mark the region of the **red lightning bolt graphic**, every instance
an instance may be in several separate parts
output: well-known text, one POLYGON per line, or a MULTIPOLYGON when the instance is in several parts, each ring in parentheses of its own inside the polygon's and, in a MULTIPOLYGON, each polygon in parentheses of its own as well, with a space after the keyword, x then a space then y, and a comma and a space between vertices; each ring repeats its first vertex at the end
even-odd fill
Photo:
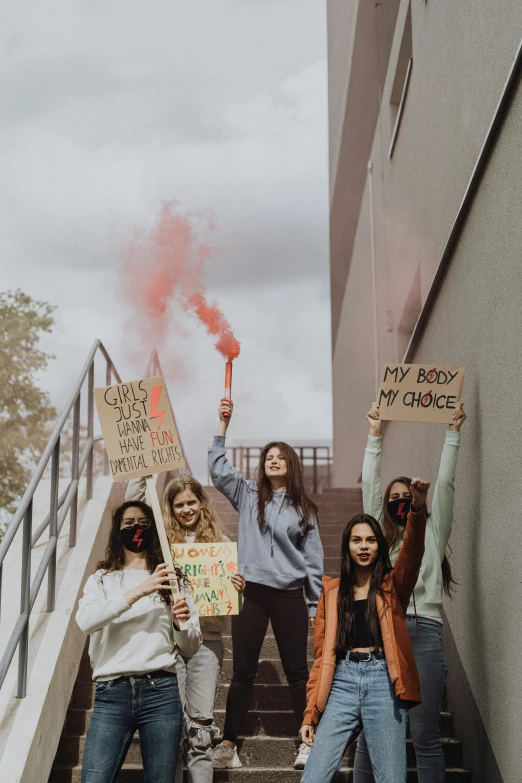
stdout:
POLYGON ((402 519, 404 519, 405 514, 403 509, 404 509, 405 504, 403 503, 401 503, 398 508, 397 515, 402 519))
POLYGON ((151 400, 149 417, 152 419, 155 418, 159 418, 158 431, 161 427, 162 420, 165 412, 165 410, 158 410, 159 399, 162 390, 162 386, 157 386, 152 388, 151 393, 151 400))
POLYGON ((142 529, 138 528, 133 538, 133 542, 139 543, 140 547, 143 542, 142 537, 142 529))
POLYGON ((229 615, 232 611, 232 604, 230 601, 227 605, 227 610, 226 614, 229 615))

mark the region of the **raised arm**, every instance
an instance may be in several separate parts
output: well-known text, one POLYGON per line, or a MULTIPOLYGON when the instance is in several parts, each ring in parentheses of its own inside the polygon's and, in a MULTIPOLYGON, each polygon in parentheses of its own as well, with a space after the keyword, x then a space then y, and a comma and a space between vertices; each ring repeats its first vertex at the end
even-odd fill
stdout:
POLYGON ((404 611, 406 611, 419 575, 425 548, 426 514, 426 500, 430 483, 418 478, 413 478, 411 483, 412 499, 412 505, 408 517, 403 542, 398 555, 393 572, 393 580, 396 592, 404 611))
POLYGON ((453 423, 449 425, 442 453, 437 481, 435 486, 432 507, 432 512, 429 524, 432 529, 438 544, 439 554, 442 561, 451 533, 453 518, 453 512, 455 492, 455 480, 456 468, 460 443, 460 428, 467 417, 463 409, 463 403, 459 402, 456 409, 453 423))
POLYGON ((106 626, 130 609, 130 605, 127 601, 123 592, 115 598, 107 599, 103 586, 97 574, 93 574, 88 579, 85 585, 83 595, 79 602, 76 618, 77 625, 85 634, 90 635, 106 626))
POLYGON ((140 477, 138 478, 130 479, 127 484, 125 495, 125 501, 135 500, 150 504, 147 492, 147 485, 144 477, 140 477))
POLYGON ((213 484, 230 502, 238 512, 245 501, 249 489, 246 481, 228 459, 225 446, 225 436, 232 416, 233 402, 222 398, 219 408, 220 420, 218 430, 208 454, 208 466, 213 484))
POLYGON ((309 611, 310 618, 315 618, 318 602, 322 589, 322 578, 324 570, 324 557, 323 548, 318 529, 317 523, 315 523, 305 536, 303 546, 303 553, 306 564, 307 575, 305 583, 305 591, 306 601, 309 611))
POLYGON ((383 502, 381 488, 380 461, 381 457, 382 423, 377 403, 373 403, 371 410, 367 413, 367 418, 370 428, 367 445, 365 452, 362 471, 362 483, 363 505, 364 512, 372 516, 380 522, 382 516, 383 502))

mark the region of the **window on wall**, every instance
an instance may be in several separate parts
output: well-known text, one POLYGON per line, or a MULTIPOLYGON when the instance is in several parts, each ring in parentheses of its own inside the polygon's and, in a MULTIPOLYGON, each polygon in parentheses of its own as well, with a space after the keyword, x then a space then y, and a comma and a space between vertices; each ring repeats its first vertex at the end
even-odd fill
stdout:
POLYGON ((412 39, 411 7, 410 5, 407 15, 403 32, 397 64, 390 97, 390 125, 392 132, 388 156, 388 160, 392 157, 399 131, 413 65, 412 39))
POLYGON ((397 331, 398 353, 399 360, 402 361, 412 335, 414 329, 422 308, 421 275, 421 268, 419 263, 416 270, 410 289, 407 296, 397 331))

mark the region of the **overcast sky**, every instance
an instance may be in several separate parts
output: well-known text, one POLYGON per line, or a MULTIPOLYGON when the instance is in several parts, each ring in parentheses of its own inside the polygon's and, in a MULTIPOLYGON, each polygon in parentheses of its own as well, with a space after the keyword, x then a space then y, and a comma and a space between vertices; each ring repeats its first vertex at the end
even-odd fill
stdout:
MULTIPOLYGON (((0 288, 17 288, 56 305, 56 327, 44 346, 57 356, 41 381, 58 407, 64 403, 95 337, 102 338, 124 380, 143 376, 150 346, 136 340, 119 277, 121 250, 135 229, 151 226, 164 200, 175 200, 190 210, 210 210, 218 225, 211 241, 217 249, 204 272, 209 297, 220 304, 243 347, 234 369, 235 414, 229 439, 263 442, 272 437, 301 440, 331 437, 331 369, 328 253, 326 6, 322 0, 129 0, 49 1, 3 0, 0 143, 0 288)), ((206 450, 217 421, 216 409, 223 387, 224 363, 204 329, 187 316, 181 316, 159 351, 183 441, 194 472, 204 479, 206 450)))

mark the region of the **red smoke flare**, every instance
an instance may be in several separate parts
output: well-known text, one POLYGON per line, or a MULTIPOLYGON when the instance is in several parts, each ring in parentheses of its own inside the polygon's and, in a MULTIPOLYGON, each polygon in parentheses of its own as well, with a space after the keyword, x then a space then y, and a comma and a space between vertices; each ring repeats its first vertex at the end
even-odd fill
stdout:
POLYGON ((170 305, 175 299, 186 312, 193 312, 211 335, 217 336, 216 349, 229 361, 239 356, 240 344, 234 336, 229 323, 216 304, 209 304, 201 278, 204 266, 212 254, 212 247, 200 241, 199 234, 200 230, 216 229, 212 221, 205 213, 192 211, 181 213, 176 202, 165 202, 162 207, 157 221, 150 232, 137 231, 125 254, 123 274, 125 292, 141 324, 146 330, 151 341, 156 343, 166 336, 170 305))

